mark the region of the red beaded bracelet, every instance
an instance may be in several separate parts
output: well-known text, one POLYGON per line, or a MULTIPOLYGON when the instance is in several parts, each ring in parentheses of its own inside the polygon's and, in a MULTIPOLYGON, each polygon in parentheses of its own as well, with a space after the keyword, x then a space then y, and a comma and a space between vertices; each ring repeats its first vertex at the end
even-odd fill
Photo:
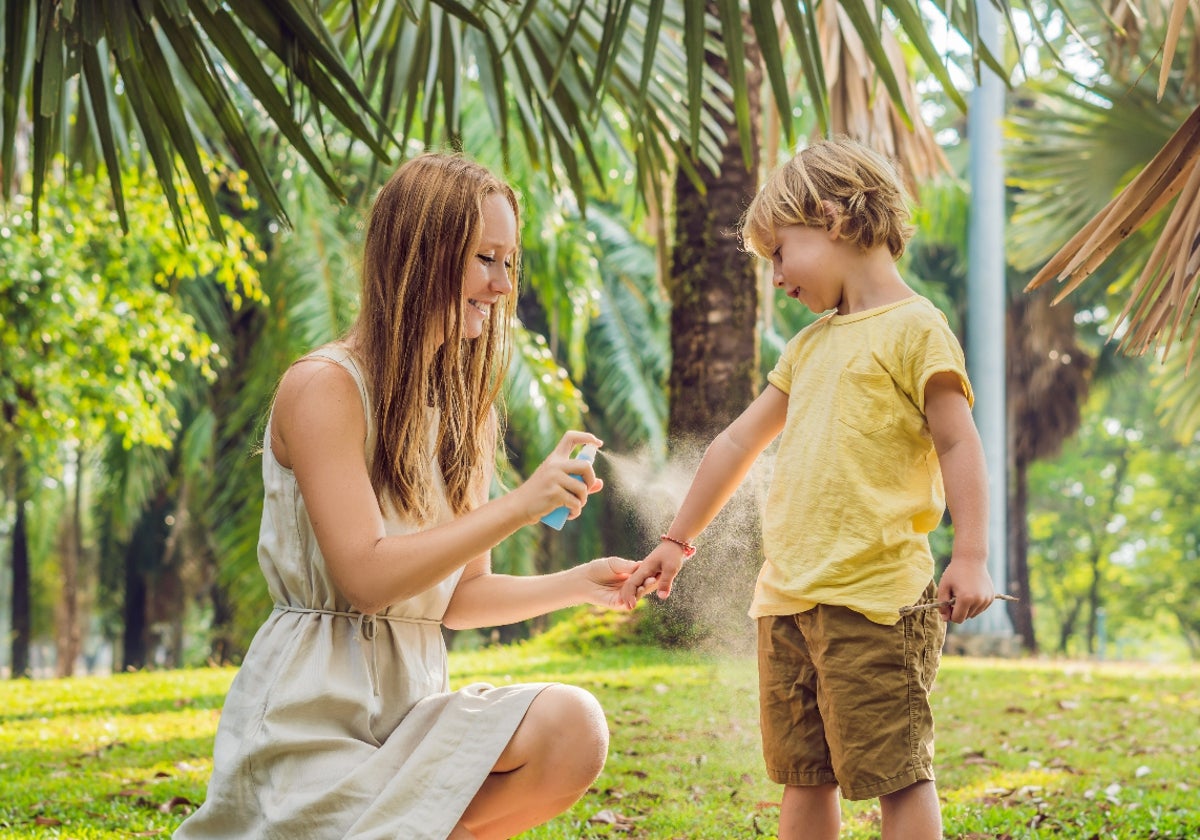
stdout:
POLYGON ((681 540, 665 534, 660 536, 660 540, 673 543, 679 546, 683 549, 683 555, 684 559, 690 558, 695 554, 697 549, 695 545, 685 540, 681 540))

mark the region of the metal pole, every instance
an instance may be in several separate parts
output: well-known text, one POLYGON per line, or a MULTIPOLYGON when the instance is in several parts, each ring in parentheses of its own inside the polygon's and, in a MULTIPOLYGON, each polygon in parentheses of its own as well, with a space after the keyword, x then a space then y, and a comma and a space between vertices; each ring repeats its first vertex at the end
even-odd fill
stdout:
MULTIPOLYGON (((984 449, 988 474, 989 504, 988 568, 998 593, 1007 591, 1007 507, 1006 354, 1005 203, 1001 124, 1005 108, 1005 83, 984 63, 979 63, 981 80, 969 99, 968 128, 971 205, 968 234, 967 363, 976 398, 974 412, 984 449)), ((966 634, 1011 637, 1014 631, 1003 604, 998 604, 959 628, 966 634)), ((977 2, 981 40, 994 55, 1000 55, 1002 19, 999 11, 987 0, 977 2)))

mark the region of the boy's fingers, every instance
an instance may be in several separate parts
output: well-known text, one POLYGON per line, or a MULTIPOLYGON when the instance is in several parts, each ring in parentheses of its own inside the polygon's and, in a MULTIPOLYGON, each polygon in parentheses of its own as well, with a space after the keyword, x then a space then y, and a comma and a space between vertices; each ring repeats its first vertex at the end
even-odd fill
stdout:
POLYGON ((639 599, 657 588, 657 580, 653 577, 649 577, 639 585, 636 587, 636 597, 639 599))

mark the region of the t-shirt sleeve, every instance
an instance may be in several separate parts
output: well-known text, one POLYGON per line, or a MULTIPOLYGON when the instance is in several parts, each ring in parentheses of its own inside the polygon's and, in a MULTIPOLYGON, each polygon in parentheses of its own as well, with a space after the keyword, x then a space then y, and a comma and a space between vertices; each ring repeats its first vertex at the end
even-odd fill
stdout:
POLYGON ((777 363, 767 376, 768 382, 778 388, 786 394, 790 394, 791 390, 794 366, 797 358, 800 335, 798 334, 789 340, 777 363))
POLYGON ((965 359, 960 343, 949 327, 944 315, 940 311, 910 331, 905 354, 901 386, 920 410, 925 412, 925 390, 929 380, 933 375, 944 372, 954 373, 959 378, 963 392, 972 407, 974 403, 974 392, 966 372, 965 359))

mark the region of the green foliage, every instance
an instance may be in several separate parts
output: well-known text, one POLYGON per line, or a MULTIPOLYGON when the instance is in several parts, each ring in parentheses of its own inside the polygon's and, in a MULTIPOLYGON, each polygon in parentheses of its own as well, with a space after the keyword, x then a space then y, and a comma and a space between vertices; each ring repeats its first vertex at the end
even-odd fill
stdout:
POLYGON ((1121 374, 1095 390, 1079 433, 1054 460, 1035 464, 1030 471, 1030 565, 1040 634, 1066 654, 1098 650, 1103 615, 1109 650, 1119 655, 1200 656, 1200 565, 1196 534, 1200 532, 1200 462, 1194 442, 1182 446, 1154 417, 1155 392, 1145 387, 1143 365, 1131 362, 1121 374))
POLYGON ((646 601, 641 601, 633 611, 627 612, 591 607, 578 607, 559 618, 548 630, 538 635, 534 643, 539 648, 549 648, 559 651, 587 655, 595 651, 653 641, 648 630, 647 618, 650 608, 646 601))
POLYGON ((231 225, 234 236, 222 243, 201 232, 186 243, 161 209, 162 196, 156 184, 130 175, 124 211, 140 230, 137 239, 122 236, 109 198, 90 177, 77 177, 54 191, 54 201, 44 207, 42 230, 35 232, 28 200, 17 196, 0 218, 0 347, 5 362, 0 371, 0 402, 6 407, 0 428, 43 472, 53 474, 53 462, 63 445, 71 441, 95 442, 103 435, 115 435, 126 448, 141 444, 168 448, 179 423, 174 398, 180 371, 191 367, 211 381, 222 361, 210 339, 178 302, 181 287, 202 277, 223 285, 234 306, 261 295, 253 265, 259 253, 245 230, 231 225))
MULTIPOLYGON (((1195 781, 1200 774, 1200 758, 1188 746, 1200 708, 1200 670, 1188 668, 960 659, 945 658, 933 698, 938 722, 938 782, 948 839, 956 840, 1035 840, 1039 837, 1184 840, 1200 833, 1195 781)), ((612 737, 607 767, 589 793, 567 813, 523 836, 532 840, 774 837, 780 788, 766 779, 760 755, 753 659, 641 647, 594 645, 581 657, 569 637, 547 634, 520 645, 451 654, 452 685, 555 680, 578 684, 595 693, 605 708, 612 737)), ((92 678, 0 684, 0 828, 6 838, 74 837, 89 840, 168 833, 203 799, 221 700, 235 672, 227 668, 92 678)), ((877 802, 843 803, 844 839, 878 838, 877 802)))
MULTIPOLYGON (((15 601, 32 595, 34 630, 41 631, 53 615, 51 598, 58 595, 60 539, 68 509, 63 488, 85 488, 81 542, 86 568, 81 570, 83 616, 96 602, 91 560, 98 552, 112 610, 121 604, 123 546, 149 497, 165 490, 177 471, 194 473, 205 466, 204 432, 212 416, 196 408, 227 363, 216 327, 226 311, 235 313, 265 301, 257 270, 263 256, 252 234, 236 219, 225 218, 226 238, 217 240, 202 226, 186 240, 164 209, 160 184, 126 172, 123 212, 138 233, 124 236, 110 195, 93 178, 76 174, 52 189, 37 232, 27 198, 15 197, 0 217, 0 400, 0 460, 23 460, 30 478, 25 488, 14 488, 18 498, 29 498, 33 592, 13 592, 15 601)), ((227 207, 250 210, 242 177, 213 174, 211 187, 220 192, 227 207)), ((182 208, 191 215, 203 212, 197 194, 186 184, 176 194, 182 208)))

